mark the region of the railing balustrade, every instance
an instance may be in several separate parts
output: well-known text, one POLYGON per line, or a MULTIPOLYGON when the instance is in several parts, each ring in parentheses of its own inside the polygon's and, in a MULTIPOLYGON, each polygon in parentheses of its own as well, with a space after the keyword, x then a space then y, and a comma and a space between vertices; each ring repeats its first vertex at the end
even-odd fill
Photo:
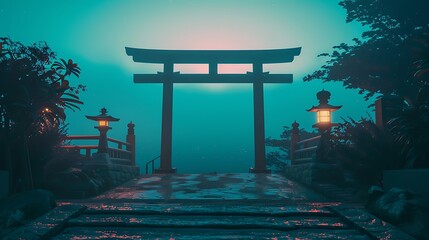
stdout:
MULTIPOLYGON (((108 143, 118 144, 115 147, 108 147, 107 152, 113 164, 131 165, 135 165, 135 145, 134 124, 130 123, 128 126, 128 133, 126 137, 127 141, 126 142, 111 138, 107 138, 108 143)), ((98 145, 63 145, 58 148, 66 149, 70 151, 75 151, 84 156, 85 160, 91 160, 91 155, 98 150, 98 145)), ((96 135, 76 135, 72 136, 66 136, 64 141, 87 140, 95 140, 99 141, 100 136, 96 135)))
POLYGON ((151 171, 150 173, 153 174, 155 170, 155 160, 159 159, 161 157, 159 156, 156 157, 146 163, 145 170, 146 170, 146 174, 149 174, 149 170, 149 166, 151 166, 151 171))
POLYGON ((318 136, 311 138, 300 141, 296 143, 295 155, 295 159, 293 160, 293 164, 312 162, 316 155, 316 153, 321 136, 318 136))
POLYGON ((291 164, 295 165, 298 164, 314 162, 316 158, 316 154, 321 137, 320 135, 310 138, 302 140, 300 140, 299 132, 298 123, 294 122, 292 125, 291 143, 290 148, 290 156, 291 164))

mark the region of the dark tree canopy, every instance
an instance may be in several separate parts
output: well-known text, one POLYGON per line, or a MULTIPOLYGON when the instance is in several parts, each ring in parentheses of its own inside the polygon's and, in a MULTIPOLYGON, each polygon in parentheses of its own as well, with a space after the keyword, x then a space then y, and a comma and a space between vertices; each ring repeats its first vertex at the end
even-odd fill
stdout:
POLYGON ((347 12, 347 22, 357 21, 371 28, 370 30, 364 33, 364 36, 374 37, 375 36, 382 36, 386 34, 406 35, 415 30, 416 27, 426 27, 429 22, 429 17, 427 13, 429 4, 426 0, 415 0, 411 1, 397 0, 344 0, 339 3, 347 12))
POLYGON ((43 165, 48 159, 53 147, 61 141, 61 137, 64 133, 63 124, 66 117, 65 109, 79 109, 79 105, 83 104, 77 95, 86 86, 80 85, 73 87, 68 83, 71 76, 79 77, 80 69, 77 64, 70 60, 66 61, 62 59, 57 60, 56 55, 44 41, 27 46, 21 43, 13 41, 9 38, 0 38, 0 169, 5 169, 9 171, 11 178, 11 191, 18 191, 34 187, 33 176, 40 176, 43 169, 43 165))
POLYGON ((428 82, 427 77, 415 77, 415 72, 422 67, 423 60, 429 59, 429 16, 428 12, 429 6, 429 1, 423 0, 408 1, 394 0, 343 0, 338 4, 347 10, 347 22, 357 21, 370 28, 362 34, 362 39, 353 39, 355 43, 351 45, 342 43, 335 47, 332 53, 326 53, 319 55, 328 57, 327 62, 320 69, 305 77, 306 81, 320 79, 324 81, 341 81, 346 88, 356 89, 368 99, 375 94, 396 94, 409 100, 414 100, 420 87, 428 82))
POLYGON ((68 108, 73 110, 78 109, 81 102, 76 94, 85 88, 82 84, 75 87, 71 87, 67 78, 73 75, 78 77, 80 73, 80 68, 71 60, 66 61, 62 59, 56 61, 56 55, 48 46, 45 42, 41 42, 26 46, 19 42, 15 42, 7 38, 0 38, 0 130, 8 131, 26 131, 21 133, 29 135, 33 131, 37 133, 44 127, 52 126, 58 126, 60 122, 65 120, 66 116, 64 110, 68 108))

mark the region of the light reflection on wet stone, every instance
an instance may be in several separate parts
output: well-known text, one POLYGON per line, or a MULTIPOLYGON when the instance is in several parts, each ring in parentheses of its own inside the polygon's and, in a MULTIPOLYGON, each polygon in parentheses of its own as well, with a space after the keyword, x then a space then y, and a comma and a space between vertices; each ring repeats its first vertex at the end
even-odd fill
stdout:
POLYGON ((97 199, 282 199, 294 201, 316 200, 320 201, 324 199, 292 181, 276 174, 236 174, 186 174, 164 175, 145 175, 135 180, 97 197, 97 199))
POLYGON ((329 216, 333 214, 325 208, 316 208, 313 206, 304 205, 290 206, 271 204, 268 206, 262 203, 249 205, 249 204, 240 203, 228 204, 208 204, 204 205, 200 204, 185 203, 175 204, 156 204, 134 203, 127 203, 117 204, 117 203, 109 205, 105 204, 101 205, 94 203, 92 204, 87 204, 88 208, 85 212, 94 214, 97 213, 102 214, 114 211, 118 213, 127 214, 125 213, 130 212, 145 214, 155 213, 160 214, 164 212, 168 212, 174 214, 207 214, 222 213, 230 215, 235 213, 240 214, 244 214, 253 213, 263 215, 263 214, 280 216, 285 215, 301 215, 299 216, 308 215, 312 215, 329 216))
MULTIPOLYGON (((64 212, 64 216, 73 216, 65 221, 64 229, 51 238, 56 239, 200 239, 293 239, 297 240, 312 239, 350 239, 354 240, 373 239, 409 239, 386 223, 365 212, 358 206, 344 205, 339 202, 331 202, 298 184, 279 175, 251 174, 179 174, 175 175, 149 175, 141 177, 95 198, 78 201, 67 201, 59 202, 60 208, 76 211, 85 208, 73 206, 73 202, 86 205, 86 209, 77 215, 64 212)), ((57 215, 51 215, 33 225, 34 231, 26 229, 27 232, 41 233, 53 225, 61 223, 57 215)))
POLYGON ((360 240, 368 240, 368 237, 361 234, 355 230, 326 230, 322 231, 318 230, 297 230, 286 232, 249 229, 225 229, 220 230, 191 228, 187 229, 173 229, 169 228, 159 229, 147 229, 125 228, 117 228, 112 231, 104 228, 96 229, 98 230, 75 227, 74 228, 70 228, 54 239, 68 239, 75 234, 77 238, 83 237, 79 239, 88 239, 87 236, 91 236, 91 239, 110 239, 114 238, 119 239, 176 239, 193 240, 197 239, 201 240, 212 239, 265 239, 292 239, 309 240, 320 239, 343 240, 349 239, 360 240))
POLYGON ((118 215, 84 215, 69 221, 68 226, 75 226, 102 227, 110 226, 115 227, 152 227, 150 228, 165 227, 186 228, 190 226, 197 228, 234 228, 243 229, 248 228, 259 229, 290 230, 299 228, 338 229, 351 228, 341 222, 338 218, 330 217, 269 217, 219 216, 207 215, 203 216, 187 215, 177 215, 173 217, 170 215, 152 215, 140 216, 118 215))

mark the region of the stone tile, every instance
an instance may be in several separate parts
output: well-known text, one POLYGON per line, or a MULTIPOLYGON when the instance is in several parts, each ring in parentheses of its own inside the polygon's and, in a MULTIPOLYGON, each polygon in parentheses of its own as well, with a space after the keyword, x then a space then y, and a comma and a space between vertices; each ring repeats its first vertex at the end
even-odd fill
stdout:
POLYGON ((139 199, 143 200, 158 199, 223 199, 249 199, 253 200, 258 199, 271 199, 297 201, 304 201, 311 200, 324 201, 324 198, 302 186, 277 174, 238 174, 181 174, 165 175, 161 174, 149 175, 144 175, 124 185, 118 187, 113 190, 99 196, 95 199, 139 199))

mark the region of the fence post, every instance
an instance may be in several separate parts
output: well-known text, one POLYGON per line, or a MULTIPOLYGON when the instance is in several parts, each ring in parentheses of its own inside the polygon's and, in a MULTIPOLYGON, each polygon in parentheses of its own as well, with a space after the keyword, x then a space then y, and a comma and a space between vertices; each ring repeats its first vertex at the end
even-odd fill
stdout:
POLYGON ((299 130, 299 125, 295 120, 293 124, 292 122, 292 128, 290 144, 289 154, 291 162, 291 164, 293 164, 295 159, 295 157, 296 143, 300 141, 299 130))
POLYGON ((126 137, 126 140, 128 144, 126 150, 127 150, 131 152, 131 165, 135 165, 135 136, 134 131, 135 123, 134 125, 131 121, 127 126, 128 126, 128 133, 126 137))

